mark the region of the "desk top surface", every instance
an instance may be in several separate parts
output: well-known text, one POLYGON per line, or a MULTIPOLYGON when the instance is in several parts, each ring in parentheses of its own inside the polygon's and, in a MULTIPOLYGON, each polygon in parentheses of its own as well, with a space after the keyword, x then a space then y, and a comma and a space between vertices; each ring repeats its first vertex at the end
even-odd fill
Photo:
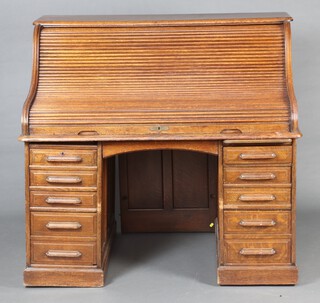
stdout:
POLYGON ((83 25, 81 26, 90 25, 120 25, 126 26, 135 25, 133 26, 142 25, 155 25, 170 23, 170 25, 186 23, 191 24, 238 24, 239 22, 244 23, 274 23, 288 21, 292 21, 292 17, 285 12, 274 12, 270 13, 266 12, 264 13, 237 13, 215 14, 174 14, 158 15, 154 14, 148 15, 49 15, 43 16, 33 22, 35 24, 39 24, 47 26, 58 25, 83 25))

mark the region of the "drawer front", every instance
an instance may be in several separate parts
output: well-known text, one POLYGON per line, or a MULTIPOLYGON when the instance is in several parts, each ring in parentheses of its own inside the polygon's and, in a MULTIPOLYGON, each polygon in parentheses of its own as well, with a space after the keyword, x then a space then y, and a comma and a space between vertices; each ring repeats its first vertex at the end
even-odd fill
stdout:
POLYGON ((247 240, 229 239, 225 241, 224 255, 225 257, 225 265, 253 265, 257 264, 261 265, 266 264, 279 264, 284 265, 291 264, 291 243, 290 239, 283 239, 261 240, 247 240))
POLYGON ((225 147, 223 152, 225 164, 291 164, 292 160, 292 146, 254 146, 252 147, 225 147))
POLYGON ((224 188, 224 208, 227 209, 291 209, 291 188, 282 188, 254 187, 256 188, 244 187, 239 188, 224 188))
POLYGON ((92 242, 66 243, 52 243, 37 241, 32 241, 31 246, 31 264, 37 264, 64 265, 69 265, 92 266, 97 264, 96 256, 96 243, 92 242))
POLYGON ((224 229, 225 233, 237 233, 248 234, 252 233, 257 234, 291 234, 291 211, 283 211, 279 212, 275 211, 267 211, 263 212, 255 211, 224 211, 224 229))
POLYGON ((31 212, 31 235, 34 236, 79 236, 96 236, 96 214, 92 213, 92 214, 73 213, 63 214, 59 213, 31 212))
POLYGON ((233 167, 225 167, 224 172, 224 184, 264 184, 287 183, 291 183, 291 168, 289 167, 265 166, 257 167, 249 167, 243 166, 245 167, 239 166, 233 167))
POLYGON ((30 148, 30 165, 49 166, 57 166, 55 167, 64 166, 97 166, 97 149, 81 149, 59 146, 57 147, 53 146, 50 148, 30 148))
POLYGON ((94 192, 70 192, 48 191, 44 192, 40 191, 30 191, 30 207, 38 207, 49 208, 47 207, 56 208, 96 208, 97 200, 97 194, 94 192))
POLYGON ((96 187, 97 181, 97 171, 56 171, 30 170, 30 185, 33 186, 69 187, 96 187))

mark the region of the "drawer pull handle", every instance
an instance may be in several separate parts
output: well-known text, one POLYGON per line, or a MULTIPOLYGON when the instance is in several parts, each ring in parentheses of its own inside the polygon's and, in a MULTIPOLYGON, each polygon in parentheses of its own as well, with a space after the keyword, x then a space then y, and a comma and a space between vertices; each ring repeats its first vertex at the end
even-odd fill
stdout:
POLYGON ((276 175, 272 173, 243 173, 240 175, 240 179, 243 180, 253 181, 266 180, 272 180, 276 178, 276 175))
POLYGON ((48 257, 52 257, 57 258, 55 257, 62 258, 78 258, 82 256, 81 252, 77 251, 73 251, 57 250, 49 250, 46 252, 46 256, 48 257))
POLYGON ((238 199, 243 202, 252 202, 261 201, 268 202, 276 200, 276 196, 271 194, 272 195, 264 194, 257 194, 247 195, 243 194, 245 195, 240 195, 238 199))
POLYGON ((100 134, 96 131, 79 131, 77 134, 77 135, 82 136, 97 136, 100 134))
POLYGON ((273 159, 277 157, 278 156, 274 153, 272 152, 270 153, 246 153, 242 153, 238 156, 243 160, 258 160, 269 159, 273 159))
POLYGON ((80 177, 76 176, 65 177, 59 176, 48 176, 46 179, 46 180, 48 183, 52 183, 57 184, 55 183, 72 184, 78 184, 82 182, 82 179, 80 177))
POLYGON ((238 224, 244 227, 271 227, 276 225, 276 221, 272 220, 241 220, 238 224))
POLYGON ((74 163, 78 163, 83 161, 82 157, 78 156, 47 156, 46 158, 47 162, 66 162, 70 163, 70 162, 74 163))
POLYGON ((45 227, 51 230, 59 230, 64 229, 73 230, 77 230, 81 228, 83 226, 78 222, 48 222, 45 227))
POLYGON ((240 134, 243 132, 239 129, 224 129, 220 131, 220 134, 240 134))
POLYGON ((45 200, 46 203, 51 204, 60 204, 77 205, 82 203, 81 199, 77 198, 59 197, 47 197, 45 200))
POLYGON ((243 248, 238 252, 242 255, 247 256, 264 255, 272 255, 276 254, 276 250, 273 248, 243 248))

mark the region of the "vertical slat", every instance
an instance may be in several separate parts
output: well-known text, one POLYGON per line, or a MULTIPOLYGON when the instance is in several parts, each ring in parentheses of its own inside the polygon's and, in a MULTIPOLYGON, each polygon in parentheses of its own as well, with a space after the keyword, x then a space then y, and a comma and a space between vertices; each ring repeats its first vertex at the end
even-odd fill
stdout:
POLYGON ((292 58, 291 35, 291 31, 290 22, 284 22, 285 44, 285 73, 286 79, 287 91, 290 101, 291 121, 290 126, 290 130, 293 132, 299 132, 298 123, 298 112, 297 103, 294 91, 293 81, 292 68, 292 58))
POLYGON ((224 262, 224 229, 223 225, 224 219, 223 219, 224 197, 224 190, 223 179, 224 181, 223 172, 223 144, 221 140, 219 143, 218 165, 218 214, 219 236, 219 257, 218 264, 223 266, 224 262))
MULTIPOLYGON (((210 154, 207 155, 208 159, 208 199, 209 203, 210 223, 208 224, 214 223, 217 216, 218 200, 218 161, 219 161, 217 156, 209 155, 210 154)), ((212 228, 213 233, 215 230, 215 228, 212 228)))
POLYGON ((172 210, 174 206, 173 185, 173 175, 172 166, 173 152, 175 151, 167 150, 162 150, 162 158, 163 180, 163 205, 165 210, 172 210))
POLYGON ((40 53, 40 38, 41 28, 43 28, 39 25, 35 25, 34 29, 33 40, 33 54, 32 75, 30 87, 29 92, 23 107, 22 115, 21 119, 22 127, 22 135, 28 135, 29 133, 29 119, 31 107, 34 101, 36 94, 38 85, 39 75, 39 65, 40 59, 39 61, 40 53))
POLYGON ((102 225, 102 221, 107 219, 105 218, 102 219, 102 203, 106 203, 103 201, 102 190, 102 184, 103 176, 102 178, 103 167, 102 148, 102 144, 103 143, 99 142, 97 148, 97 225, 96 223, 97 229, 97 240, 96 238, 97 244, 97 266, 100 267, 102 266, 102 225))
POLYGON ((291 213, 292 221, 292 263, 295 264, 296 262, 296 151, 297 147, 296 144, 296 140, 293 140, 293 142, 292 147, 293 145, 292 151, 293 155, 292 156, 292 184, 291 188, 292 192, 291 191, 292 207, 292 215, 291 213))
POLYGON ((31 235, 31 227, 30 206, 30 189, 29 191, 30 181, 29 166, 30 162, 29 143, 25 143, 24 149, 25 163, 25 215, 26 227, 25 231, 26 243, 26 265, 29 266, 31 265, 31 241, 30 243, 31 235))

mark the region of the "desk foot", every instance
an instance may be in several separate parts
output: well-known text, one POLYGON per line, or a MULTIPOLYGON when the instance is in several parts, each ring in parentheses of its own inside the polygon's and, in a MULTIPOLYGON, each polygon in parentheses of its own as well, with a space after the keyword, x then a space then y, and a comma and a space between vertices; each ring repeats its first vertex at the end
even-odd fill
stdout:
POLYGON ((24 285, 27 287, 41 286, 44 287, 100 287, 104 286, 104 271, 101 269, 90 269, 58 268, 35 268, 27 267, 24 272, 24 285))
POLYGON ((298 270, 296 266, 219 266, 218 269, 218 279, 217 283, 220 285, 293 285, 297 284, 298 278, 298 270))

